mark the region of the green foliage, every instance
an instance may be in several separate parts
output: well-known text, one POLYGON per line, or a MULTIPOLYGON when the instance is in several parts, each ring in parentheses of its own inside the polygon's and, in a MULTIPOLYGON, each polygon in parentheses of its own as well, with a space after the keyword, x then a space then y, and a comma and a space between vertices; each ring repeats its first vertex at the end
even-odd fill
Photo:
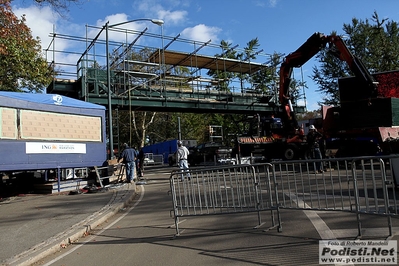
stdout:
MULTIPOLYGON (((236 57, 240 60, 245 62, 247 61, 249 62, 256 59, 256 54, 259 47, 259 43, 258 38, 255 38, 248 42, 246 47, 244 48, 244 52, 240 53, 238 53, 236 57)), ((247 82, 251 82, 251 78, 249 74, 246 74, 238 73, 237 76, 240 80, 241 91, 245 92, 245 85, 243 85, 247 82)))
POLYGON ((282 54, 274 52, 271 57, 268 63, 270 67, 264 68, 260 71, 251 76, 251 80, 250 81, 254 84, 255 92, 260 93, 271 94, 278 95, 279 70, 282 58, 282 54))
MULTIPOLYGON (((269 95, 274 95, 274 101, 278 103, 277 94, 278 96, 279 73, 283 55, 280 53, 274 52, 270 57, 267 68, 263 68, 255 73, 251 73, 251 75, 243 73, 234 73, 221 70, 216 71, 214 70, 209 70, 207 74, 215 79, 224 80, 220 82, 216 89, 220 91, 230 91, 229 86, 229 80, 237 77, 240 81, 241 92, 246 92, 251 90, 251 92, 268 94, 269 95), (247 84, 251 84, 251 88, 247 88, 247 84)), ((259 46, 260 46, 258 38, 254 38, 248 42, 243 51, 239 52, 232 46, 232 44, 225 41, 221 41, 220 45, 223 49, 223 53, 214 55, 216 57, 234 59, 246 62, 246 61, 251 62, 251 60, 256 60, 257 56, 263 50, 259 50, 259 46)), ((290 85, 291 89, 290 92, 293 104, 301 97, 300 88, 307 88, 306 83, 293 78, 290 85)))
MULTIPOLYGON (((386 18, 381 20, 375 11, 370 20, 362 20, 355 18, 352 19, 351 24, 344 24, 343 28, 346 44, 354 55, 361 59, 370 73, 394 70, 399 69, 399 30, 398 23, 394 21, 390 21, 386 18)), ((311 78, 315 81, 318 86, 318 91, 322 92, 325 96, 321 104, 332 105, 339 105, 338 77, 339 78, 353 75, 345 62, 340 61, 326 50, 319 53, 316 57, 321 65, 314 67, 311 78)), ((331 32, 332 35, 337 33, 331 32)))
MULTIPOLYGON (((219 80, 219 82, 216 88, 216 90, 221 91, 230 91, 229 86, 229 80, 236 77, 235 73, 224 71, 223 69, 221 70, 208 70, 207 74, 215 79, 219 80)), ((215 57, 234 59, 237 59, 237 53, 232 46, 232 44, 222 40, 220 44, 223 50, 223 54, 216 54, 215 57)))
POLYGON ((182 139, 193 139, 200 143, 206 142, 210 141, 209 132, 209 126, 211 125, 222 126, 223 132, 223 143, 226 145, 230 145, 234 135, 243 131, 243 126, 240 122, 242 119, 242 115, 220 114, 211 113, 207 114, 183 113, 158 113, 157 116, 156 121, 148 127, 147 136, 150 144, 178 138, 179 136, 179 127, 182 139), (179 119, 180 121, 180 128, 179 125, 179 119))
POLYGON ((297 115, 297 120, 305 120, 319 118, 321 117, 321 110, 312 110, 314 111, 309 111, 304 113, 298 114, 297 115))
POLYGON ((0 90, 7 91, 21 91, 26 90, 40 92, 51 82, 53 71, 48 66, 41 52, 40 40, 33 38, 30 30, 25 23, 25 18, 18 19, 11 10, 10 1, 6 0, 0 0, 0 86, 0 90))
POLYGON ((205 132, 207 127, 210 120, 208 116, 203 114, 185 113, 160 113, 158 122, 153 124, 149 129, 149 133, 148 135, 151 143, 154 143, 171 139, 177 139, 179 136, 179 128, 182 139, 194 139, 200 142, 204 141, 205 132), (180 120, 180 126, 178 125, 180 120), (161 121, 163 117, 163 122, 161 121))

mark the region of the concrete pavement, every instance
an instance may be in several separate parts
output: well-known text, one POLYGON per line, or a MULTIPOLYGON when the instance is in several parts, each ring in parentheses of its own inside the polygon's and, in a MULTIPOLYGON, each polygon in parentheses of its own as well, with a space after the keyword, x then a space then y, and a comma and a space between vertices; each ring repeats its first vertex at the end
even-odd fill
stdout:
MULTIPOLYGON (((123 183, 104 191, 93 193, 70 195, 66 194, 48 195, 27 195, 23 197, 12 197, 5 201, 0 202, 0 234, 2 238, 0 246, 0 265, 30 265, 88 234, 90 230, 102 224, 113 215, 123 208, 138 195, 135 184, 129 184, 123 183)), ((279 233, 274 230, 255 234, 252 228, 247 226, 243 229, 238 226, 246 221, 245 217, 239 216, 211 217, 204 219, 189 218, 182 226, 185 230, 179 241, 171 240, 169 246, 181 248, 191 261, 196 252, 209 254, 212 249, 209 243, 224 243, 228 246, 232 246, 234 241, 238 241, 237 246, 227 250, 218 246, 214 247, 215 252, 211 254, 213 258, 225 256, 226 261, 232 261, 243 262, 243 257, 252 263, 267 261, 271 265, 316 265, 318 260, 318 239, 323 238, 318 225, 313 223, 315 219, 301 211, 283 210, 283 232, 279 233), (228 233, 217 235, 210 228, 219 226, 222 222, 228 233), (207 245, 203 247, 203 242, 197 243, 198 239, 205 239, 207 245), (202 236, 202 232, 210 230, 209 235, 202 236), (212 241, 207 240, 217 238, 212 241)), ((144 216, 155 215, 154 222, 156 226, 148 226, 148 220, 139 221, 144 225, 136 224, 137 230, 129 230, 133 235, 124 237, 142 244, 153 241, 165 233, 163 227, 161 232, 157 234, 155 228, 159 227, 159 212, 164 213, 169 212, 170 196, 166 194, 164 188, 168 184, 156 185, 158 180, 166 181, 168 174, 153 173, 147 172, 148 183, 146 200, 140 202, 135 214, 139 215, 142 208, 144 216), (159 202, 164 202, 165 207, 160 206, 159 202)), ((349 220, 346 213, 318 212, 320 222, 326 223, 335 236, 341 238, 356 236, 355 215, 349 214, 349 220), (345 228, 351 228, 350 232, 345 228)), ((383 231, 378 233, 378 239, 387 235, 386 220, 382 219, 375 225, 373 219, 361 218, 365 228, 382 227, 383 231)), ((397 233, 398 225, 396 218, 393 222, 395 236, 389 239, 399 240, 397 233)), ((150 256, 132 256, 137 260, 144 259, 139 265, 143 265, 150 256)), ((136 246, 133 252, 140 253, 146 246, 140 247, 136 246)), ((374 239, 371 234, 365 232, 366 239, 374 239)), ((166 216, 171 225, 173 220, 167 214, 166 216)), ((173 168, 165 168, 164 172, 170 172, 173 168)), ((161 244, 167 247, 164 237, 161 244)), ((161 224, 170 224, 167 220, 161 224)), ((315 211, 308 211, 314 216, 315 211)), ((102 242, 98 238, 96 244, 102 242)), ((165 252, 169 255, 168 247, 165 252)), ((160 265, 158 260, 155 265, 160 265)))
POLYGON ((27 195, 7 198, 0 201, 0 233, 1 237, 0 252, 0 265, 31 265, 42 258, 63 248, 70 243, 73 243, 93 229, 104 222, 128 204, 135 196, 136 184, 121 183, 112 185, 108 188, 99 190, 95 193, 82 193, 76 194, 64 193, 48 195, 27 195))

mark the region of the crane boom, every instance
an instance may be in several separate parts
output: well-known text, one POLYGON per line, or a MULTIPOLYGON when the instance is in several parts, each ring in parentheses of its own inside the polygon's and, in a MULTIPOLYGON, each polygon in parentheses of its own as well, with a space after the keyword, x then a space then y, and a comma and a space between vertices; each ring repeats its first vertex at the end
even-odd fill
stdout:
POLYGON ((341 60, 346 62, 353 73, 367 88, 370 96, 376 94, 376 89, 377 83, 371 75, 360 59, 353 55, 348 48, 340 36, 330 35, 332 36, 327 36, 321 33, 316 32, 303 44, 295 51, 286 56, 284 61, 281 65, 280 70, 279 99, 280 103, 286 110, 288 118, 294 120, 294 125, 297 125, 291 103, 290 98, 290 91, 289 89, 293 68, 300 67, 322 50, 329 44, 330 48, 335 48, 334 55, 338 57, 341 60))

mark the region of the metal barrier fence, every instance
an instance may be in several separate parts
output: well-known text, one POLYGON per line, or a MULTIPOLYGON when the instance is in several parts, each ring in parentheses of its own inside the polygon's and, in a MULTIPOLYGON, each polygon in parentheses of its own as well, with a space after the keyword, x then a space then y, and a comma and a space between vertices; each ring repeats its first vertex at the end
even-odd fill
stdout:
POLYGON ((144 165, 162 165, 164 162, 164 157, 161 153, 161 155, 155 155, 151 153, 147 153, 145 154, 144 165))
MULTIPOLYGON (((317 160, 307 161, 287 161, 249 165, 224 166, 220 167, 191 169, 183 174, 180 170, 172 171, 170 179, 170 183, 173 201, 173 209, 177 236, 179 233, 179 218, 185 216, 192 216, 254 212, 258 212, 258 226, 262 226, 261 211, 270 211, 272 227, 277 227, 278 231, 282 231, 281 209, 352 212, 357 215, 358 236, 361 236, 360 214, 366 214, 386 216, 388 221, 389 235, 392 236, 392 223, 391 218, 398 215, 398 206, 396 190, 395 169, 395 163, 399 158, 399 157, 367 157, 317 160), (319 163, 323 164, 325 172, 320 173, 314 171, 319 163), (274 221, 277 213, 277 223, 274 221)), ((397 173, 399 176, 399 161, 397 173)))
POLYGON ((179 217, 186 216, 194 216, 216 214, 238 213, 259 211, 258 204, 259 201, 257 187, 253 185, 257 183, 254 168, 249 165, 238 165, 234 166, 211 167, 205 168, 191 169, 187 172, 182 172, 178 170, 173 171, 171 175, 170 182, 173 201, 176 232, 179 236, 179 217))

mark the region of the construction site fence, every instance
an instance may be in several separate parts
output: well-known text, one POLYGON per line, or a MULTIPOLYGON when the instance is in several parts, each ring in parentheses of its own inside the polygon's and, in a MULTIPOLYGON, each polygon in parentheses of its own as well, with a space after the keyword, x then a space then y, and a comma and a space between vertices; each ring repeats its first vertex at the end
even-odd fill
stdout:
POLYGON ((213 215, 257 213, 257 227, 263 226, 262 217, 262 212, 270 213, 271 222, 270 227, 282 231, 281 209, 298 210, 331 211, 354 213, 356 217, 358 237, 362 237, 361 218, 362 214, 384 216, 387 220, 387 233, 392 237, 392 218, 398 216, 398 207, 396 187, 399 174, 399 155, 394 156, 367 157, 290 161, 281 161, 269 163, 252 164, 212 167, 172 171, 170 178, 170 186, 173 203, 173 213, 175 221, 176 235, 180 235, 179 222, 181 217, 191 217, 213 215), (315 171, 320 163, 323 167, 324 172, 315 171))
POLYGON ((161 154, 159 155, 155 155, 151 153, 145 153, 144 165, 163 165, 164 161, 164 156, 161 154))

